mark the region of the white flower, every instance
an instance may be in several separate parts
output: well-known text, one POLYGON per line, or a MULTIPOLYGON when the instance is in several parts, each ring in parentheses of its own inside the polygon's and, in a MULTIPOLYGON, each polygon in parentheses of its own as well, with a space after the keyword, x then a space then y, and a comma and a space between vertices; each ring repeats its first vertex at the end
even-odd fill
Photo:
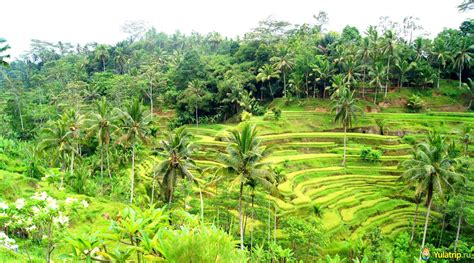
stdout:
POLYGON ((68 197, 67 199, 66 197, 65 203, 68 205, 70 205, 78 201, 76 198, 72 198, 68 197))
POLYGON ((26 230, 30 232, 37 229, 38 228, 34 225, 30 225, 32 226, 26 228, 26 230))
POLYGON ((15 203, 15 207, 19 210, 23 208, 25 205, 25 200, 21 198, 19 199, 17 199, 15 203))
POLYGON ((88 208, 89 207, 89 203, 85 200, 82 200, 81 202, 84 208, 88 208))
POLYGON ((56 200, 54 198, 50 197, 49 197, 46 199, 47 203, 47 208, 51 209, 52 210, 56 210, 58 209, 58 205, 56 200))
POLYGON ((4 232, 0 232, 0 246, 2 246, 6 248, 11 250, 18 251, 18 245, 17 245, 15 240, 11 238, 8 237, 4 232))
POLYGON ((2 202, 0 202, 0 208, 1 210, 5 210, 8 209, 8 205, 6 203, 2 202))
POLYGON ((34 214, 36 215, 40 213, 40 209, 36 206, 34 206, 31 208, 34 214))
POLYGON ((30 198, 40 201, 43 201, 47 199, 48 195, 47 196, 46 192, 42 191, 44 192, 38 193, 36 192, 33 197, 30 198))
POLYGON ((67 225, 69 221, 69 218, 68 217, 61 214, 57 217, 53 218, 53 222, 57 224, 59 224, 63 226, 67 225))

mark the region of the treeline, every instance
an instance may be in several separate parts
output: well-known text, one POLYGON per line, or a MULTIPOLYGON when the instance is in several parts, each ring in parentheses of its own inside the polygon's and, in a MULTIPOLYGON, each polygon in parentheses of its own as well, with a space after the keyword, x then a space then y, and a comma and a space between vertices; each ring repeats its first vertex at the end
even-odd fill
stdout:
POLYGON ((150 111, 173 109, 177 114, 170 126, 176 127, 186 123, 209 123, 226 120, 242 110, 258 115, 265 113, 264 103, 276 97, 326 97, 345 84, 357 92, 358 96, 377 103, 384 99, 389 89, 410 87, 415 89, 438 88, 440 78, 458 79, 460 89, 472 74, 472 53, 474 49, 474 20, 464 21, 458 29, 445 29, 432 39, 423 36, 417 18, 407 17, 399 25, 386 17, 381 18, 379 25, 370 27, 362 34, 356 27, 346 26, 341 33, 326 30, 327 14, 320 12, 312 24, 296 25, 268 18, 242 38, 226 38, 215 32, 204 35, 197 33, 185 35, 178 31, 170 35, 138 25, 133 26, 129 38, 112 46, 94 43, 83 46, 60 42, 55 43, 33 40, 30 50, 4 70, 0 80, 0 88, 3 95, 0 103, 4 113, 0 115, 3 136, 29 139, 34 137, 39 126, 51 118, 55 118, 67 105, 75 105, 78 109, 104 96, 115 106, 122 105, 133 97, 138 97, 150 106, 150 111))

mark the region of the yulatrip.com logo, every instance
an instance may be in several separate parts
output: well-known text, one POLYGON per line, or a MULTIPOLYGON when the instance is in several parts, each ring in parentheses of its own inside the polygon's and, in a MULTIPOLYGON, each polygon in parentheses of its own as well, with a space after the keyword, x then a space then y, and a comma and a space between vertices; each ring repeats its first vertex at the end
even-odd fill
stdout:
POLYGON ((428 248, 423 248, 421 255, 421 259, 424 261, 428 261, 430 258, 437 259, 457 260, 464 259, 473 259, 474 257, 472 257, 472 253, 449 252, 444 251, 442 252, 432 252, 430 255, 430 252, 428 248))
POLYGON ((430 253, 428 248, 423 248, 422 252, 421 259, 427 261, 430 257, 430 253))

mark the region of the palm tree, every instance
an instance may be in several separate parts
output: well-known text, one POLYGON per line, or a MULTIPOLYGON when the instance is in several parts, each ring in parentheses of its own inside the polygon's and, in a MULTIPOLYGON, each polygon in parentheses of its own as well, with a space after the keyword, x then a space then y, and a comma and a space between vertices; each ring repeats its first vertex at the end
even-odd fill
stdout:
POLYGON ((384 33, 384 37, 382 41, 382 50, 383 54, 387 55, 387 59, 386 78, 385 92, 384 97, 388 96, 387 95, 388 86, 390 79, 390 65, 391 59, 394 54, 395 47, 396 41, 396 37, 394 33, 390 30, 388 30, 384 33))
POLYGON ((344 60, 343 67, 345 73, 344 75, 344 79, 346 83, 350 86, 351 84, 356 82, 355 76, 356 78, 356 72, 358 68, 358 65, 357 65, 353 55, 350 55, 349 57, 344 60))
POLYGON ((196 126, 199 126, 199 117, 198 113, 199 105, 201 102, 203 96, 205 95, 203 90, 204 86, 204 82, 198 79, 196 79, 189 82, 187 87, 184 92, 185 95, 194 102, 195 117, 196 121, 196 126))
POLYGON ((454 61, 454 65, 459 71, 459 88, 461 88, 462 82, 462 70, 464 69, 465 65, 469 64, 472 57, 472 50, 474 49, 474 45, 469 45, 469 43, 464 39, 462 39, 460 44, 459 49, 454 55, 453 57, 454 61))
MULTIPOLYGON (((67 163, 68 155, 72 155, 77 149, 73 146, 71 133, 72 133, 67 124, 63 119, 59 119, 59 120, 51 122, 51 124, 41 130, 41 139, 39 143, 39 148, 43 150, 52 150, 55 158, 51 158, 51 162, 57 158, 61 166, 61 170, 65 172, 67 168, 67 163)), ((62 188, 64 183, 64 174, 62 172, 61 179, 60 188, 62 188)))
POLYGON ((231 131, 227 139, 229 144, 226 150, 228 154, 223 154, 219 155, 219 159, 223 166, 220 170, 223 173, 228 175, 235 176, 233 182, 240 184, 239 199, 239 203, 238 207, 239 211, 240 235, 240 249, 244 249, 243 241, 244 233, 243 221, 242 200, 244 188, 244 185, 252 181, 263 186, 266 188, 271 189, 272 185, 269 181, 271 174, 266 168, 267 164, 263 162, 263 159, 271 153, 271 147, 261 147, 261 140, 259 139, 256 127, 246 122, 240 131, 236 130, 231 131))
POLYGON ((376 86, 375 89, 374 104, 376 104, 377 99, 378 89, 382 88, 382 81, 384 80, 386 73, 385 69, 382 63, 375 63, 373 67, 370 69, 369 74, 372 80, 371 80, 370 84, 376 86))
POLYGON ((472 108, 472 102, 474 91, 474 81, 470 78, 468 78, 466 83, 465 84, 466 87, 469 93, 469 100, 468 109, 471 110, 472 108))
POLYGON ((399 82, 399 88, 400 90, 403 88, 403 84, 406 74, 416 65, 414 62, 410 63, 407 61, 403 59, 397 59, 395 66, 399 73, 400 73, 399 82))
POLYGON ((110 179, 111 177, 109 155, 109 147, 112 133, 114 133, 118 128, 115 124, 116 118, 117 117, 113 115, 111 110, 105 97, 104 97, 99 101, 95 101, 96 111, 91 113, 88 121, 89 123, 89 135, 95 133, 98 140, 101 146, 101 177, 103 177, 104 159, 104 150, 105 150, 107 166, 107 171, 110 179))
POLYGON ((158 176, 162 176, 161 188, 163 193, 164 201, 167 203, 171 203, 173 199, 173 196, 177 182, 179 178, 187 179, 197 184, 199 183, 190 171, 191 170, 197 170, 197 167, 191 156, 192 156, 194 149, 193 144, 191 140, 192 136, 183 126, 173 132, 169 132, 165 135, 165 139, 161 141, 162 148, 165 159, 159 164, 155 170, 158 176))
POLYGON ((323 98, 325 97, 325 93, 327 85, 327 84, 331 78, 334 72, 334 69, 330 61, 326 59, 321 59, 317 64, 313 66, 312 70, 316 73, 317 79, 317 81, 321 80, 323 83, 323 98))
POLYGON ((343 87, 339 95, 336 99, 333 109, 336 113, 334 121, 339 123, 343 126, 344 132, 344 152, 342 166, 345 166, 346 160, 346 144, 347 140, 346 136, 347 128, 351 128, 353 123, 357 120, 357 116, 362 110, 356 105, 356 101, 353 97, 354 92, 351 92, 347 87, 343 87))
POLYGON ((463 145, 463 149, 464 155, 468 156, 469 152, 469 145, 471 144, 472 140, 472 132, 471 134, 472 128, 468 126, 465 126, 461 132, 460 131, 461 142, 463 145))
POLYGON ((282 47, 280 56, 273 57, 269 60, 274 63, 274 67, 282 73, 283 79, 283 94, 284 98, 286 98, 287 92, 286 77, 288 73, 293 67, 295 63, 294 60, 293 55, 294 55, 292 51, 291 51, 287 48, 283 48, 282 47))
MULTIPOLYGON (((256 77, 257 82, 262 82, 262 86, 265 81, 266 83, 267 81, 269 90, 273 100, 274 96, 273 91, 271 87, 271 79, 275 78, 279 78, 279 76, 280 70, 276 69, 273 65, 269 64, 265 64, 262 68, 258 69, 258 73, 256 77)), ((261 90, 261 100, 263 100, 263 96, 262 89, 261 90)))
POLYGON ((140 101, 135 97, 127 106, 125 111, 118 109, 118 116, 120 117, 121 123, 119 129, 121 129, 123 134, 117 141, 119 143, 125 143, 131 145, 132 151, 132 158, 131 179, 130 202, 131 204, 133 201, 134 186, 135 176, 135 158, 136 144, 140 141, 144 143, 148 143, 148 139, 147 135, 151 121, 152 115, 145 113, 145 110, 142 106, 140 101))
POLYGON ((110 56, 109 54, 109 50, 108 46, 104 45, 98 45, 95 51, 95 58, 101 61, 102 67, 102 71, 105 71, 105 67, 106 59, 107 61, 110 56))
POLYGON ((448 61, 452 61, 453 59, 450 52, 447 47, 447 45, 445 41, 438 41, 440 42, 436 42, 433 50, 432 53, 435 57, 436 60, 438 64, 437 88, 439 89, 439 85, 441 76, 441 69, 445 68, 448 61))
MULTIPOLYGON (((8 45, 3 45, 5 46, 0 46, 0 66, 8 67, 8 63, 3 59, 11 57, 9 56, 11 55, 1 55, 1 53, 2 53, 9 49, 11 47, 8 45)), ((0 44, 5 43, 6 41, 6 39, 2 38, 0 38, 0 44)))
POLYGON ((447 144, 444 137, 435 132, 431 132, 428 137, 427 141, 419 143, 416 148, 412 158, 403 162, 402 165, 406 170, 403 174, 401 180, 416 186, 415 194, 426 194, 426 204, 428 208, 425 221, 422 244, 421 248, 425 247, 426 235, 433 197, 436 192, 442 197, 444 192, 448 189, 453 189, 451 183, 460 180, 464 177, 454 170, 452 157, 449 157, 447 144))
POLYGON ((363 38, 360 44, 359 48, 357 52, 357 56, 360 60, 361 62, 361 66, 363 70, 363 78, 362 80, 363 84, 362 91, 362 95, 365 99, 365 90, 366 78, 369 60, 371 56, 371 52, 370 41, 368 37, 364 37, 366 38, 363 38))
POLYGON ((344 93, 347 88, 349 87, 347 87, 348 84, 345 79, 345 77, 341 74, 337 74, 332 77, 332 84, 330 88, 331 90, 331 99, 336 99, 340 97, 343 91, 344 93))
POLYGON ((64 121, 69 127, 72 146, 75 148, 75 151, 72 151, 71 154, 70 174, 73 175, 74 173, 74 165, 76 153, 79 157, 81 154, 80 142, 81 138, 81 132, 85 122, 85 117, 79 111, 74 108, 69 109, 62 117, 64 121))

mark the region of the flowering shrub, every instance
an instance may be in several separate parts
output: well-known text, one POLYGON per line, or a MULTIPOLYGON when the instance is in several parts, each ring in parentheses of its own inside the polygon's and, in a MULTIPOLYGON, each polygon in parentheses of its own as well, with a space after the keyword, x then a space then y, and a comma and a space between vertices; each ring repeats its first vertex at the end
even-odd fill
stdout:
POLYGON ((1 246, 14 251, 18 251, 18 245, 17 245, 15 240, 11 238, 8 237, 4 232, 0 232, 0 246, 1 246))
MULTIPOLYGON (((89 204, 84 200, 80 201, 75 198, 68 198, 62 201, 56 200, 45 192, 37 193, 27 199, 20 198, 10 205, 4 202, 0 202, 0 230, 4 230, 7 233, 21 237, 26 237, 31 239, 40 241, 46 248, 46 256, 48 263, 50 255, 57 242, 61 240, 64 230, 68 227, 71 215, 75 214, 80 208, 87 208, 89 204)), ((14 250, 18 250, 18 246, 16 246, 14 250)))

